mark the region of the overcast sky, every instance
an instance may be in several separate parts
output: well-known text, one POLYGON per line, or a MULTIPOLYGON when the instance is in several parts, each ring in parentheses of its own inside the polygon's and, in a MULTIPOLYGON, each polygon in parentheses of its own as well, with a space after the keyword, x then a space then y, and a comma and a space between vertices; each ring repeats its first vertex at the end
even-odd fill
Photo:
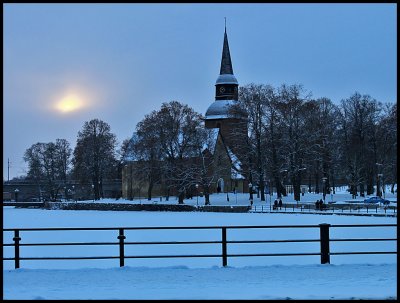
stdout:
POLYGON ((371 96, 379 101, 395 103, 397 90, 396 79, 397 55, 396 4, 209 4, 3 4, 3 88, 3 179, 7 181, 7 158, 11 159, 10 178, 26 174, 26 165, 22 158, 25 150, 37 142, 54 142, 58 138, 67 139, 74 149, 77 135, 85 121, 97 118, 107 122, 120 143, 134 132, 137 123, 153 110, 158 110, 163 102, 176 100, 188 105, 203 114, 214 100, 214 85, 219 73, 224 31, 224 17, 227 17, 227 30, 234 72, 240 86, 253 82, 278 86, 282 84, 302 84, 315 98, 327 97, 337 104, 357 91, 371 96))

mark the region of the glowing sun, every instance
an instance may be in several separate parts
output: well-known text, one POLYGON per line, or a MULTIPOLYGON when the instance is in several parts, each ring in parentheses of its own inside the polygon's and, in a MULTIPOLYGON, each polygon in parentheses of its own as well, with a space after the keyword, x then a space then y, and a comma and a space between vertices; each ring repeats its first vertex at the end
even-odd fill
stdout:
POLYGON ((83 103, 81 99, 78 96, 74 95, 68 95, 62 99, 56 104, 56 108, 63 113, 67 113, 72 112, 78 110, 83 107, 83 103))

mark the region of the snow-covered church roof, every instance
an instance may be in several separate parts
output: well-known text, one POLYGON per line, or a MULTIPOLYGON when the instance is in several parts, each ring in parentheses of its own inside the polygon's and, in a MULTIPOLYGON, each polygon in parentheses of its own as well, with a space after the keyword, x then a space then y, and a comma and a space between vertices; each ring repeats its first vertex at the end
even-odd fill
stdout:
POLYGON ((213 119, 229 118, 228 117, 228 115, 230 106, 234 105, 237 101, 233 100, 215 100, 209 107, 206 112, 205 116, 206 120, 213 119))
POLYGON ((228 155, 230 158, 232 164, 231 171, 231 178, 234 179, 245 179, 243 175, 241 174, 242 170, 242 164, 240 160, 238 158, 232 151, 229 147, 225 147, 227 148, 228 155))
POLYGON ((217 79, 215 85, 224 84, 234 84, 238 85, 238 82, 236 78, 233 74, 220 74, 217 79))

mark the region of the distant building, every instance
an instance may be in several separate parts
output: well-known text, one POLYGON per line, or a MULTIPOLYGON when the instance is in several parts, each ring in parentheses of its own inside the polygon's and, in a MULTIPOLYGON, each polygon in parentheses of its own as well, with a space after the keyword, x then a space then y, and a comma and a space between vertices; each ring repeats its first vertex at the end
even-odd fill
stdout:
MULTIPOLYGON (((233 114, 230 109, 231 105, 235 105, 238 101, 238 82, 233 72, 233 68, 230 53, 227 34, 225 27, 220 73, 215 84, 215 100, 208 108, 205 115, 205 127, 209 129, 215 129, 214 133, 215 147, 211 152, 214 162, 214 170, 219 173, 216 181, 211 188, 211 193, 216 192, 248 192, 248 187, 244 172, 246 172, 245 162, 238 147, 246 143, 244 142, 237 142, 247 134, 247 127, 244 119, 245 115, 233 114)), ((135 176, 135 170, 140 169, 141 162, 131 161, 127 161, 122 171, 122 197, 128 199, 134 199, 140 197, 147 197, 147 193, 148 183, 144 180, 138 180, 135 176)), ((167 191, 165 180, 160 180, 152 189, 152 196, 164 196, 167 191)), ((168 194, 174 195, 175 193, 173 188, 168 194)))
MULTIPOLYGON (((50 201, 50 193, 45 182, 38 183, 32 180, 25 179, 23 180, 12 180, 3 182, 3 201, 13 201, 17 200, 20 202, 43 201, 50 201)), ((76 200, 76 201, 93 199, 93 190, 91 184, 83 184, 76 180, 70 180, 65 184, 60 181, 58 185, 58 189, 57 200, 76 200)), ((121 179, 116 179, 114 180, 104 180, 102 184, 101 196, 104 198, 121 198, 121 179)))

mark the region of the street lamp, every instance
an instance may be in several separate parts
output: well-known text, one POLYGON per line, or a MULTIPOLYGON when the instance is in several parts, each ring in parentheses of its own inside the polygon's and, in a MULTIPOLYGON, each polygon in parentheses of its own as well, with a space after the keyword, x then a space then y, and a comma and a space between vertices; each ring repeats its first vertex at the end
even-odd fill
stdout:
POLYGON ((95 199, 94 188, 94 184, 91 185, 92 187, 93 201, 94 203, 95 199))
POLYGON ((73 196, 73 200, 76 202, 75 190, 75 186, 73 184, 72 187, 73 193, 72 191, 73 196))
POLYGON ((15 194, 15 202, 18 202, 18 197, 19 189, 17 188, 14 190, 15 194))
POLYGON ((236 185, 234 188, 235 200, 236 205, 237 203, 237 194, 236 185))
MULTIPOLYGON (((284 185, 284 180, 282 177, 282 186, 281 188, 281 184, 276 184, 277 196, 277 198, 281 198, 282 194, 282 189, 284 185), (279 186, 279 190, 278 188, 279 186)), ((282 175, 282 173, 287 173, 288 171, 287 169, 283 169, 279 171, 282 175)))
POLYGON ((270 212, 271 210, 272 199, 271 195, 272 197, 271 186, 271 181, 270 179, 266 182, 268 182, 268 191, 270 198, 270 212))
POLYGON ((194 186, 196 187, 197 195, 197 201, 196 202, 198 208, 198 189, 199 185, 197 184, 194 186))
MULTIPOLYGON (((303 171, 307 169, 306 167, 301 167, 303 168, 300 168, 299 167, 298 172, 302 173, 300 172, 303 171)), ((304 188, 303 187, 303 190, 301 190, 302 195, 304 195, 304 190, 303 192, 304 188)), ((300 178, 299 181, 301 187, 301 176, 300 174, 300 178)), ((300 198, 300 193, 299 195, 299 200, 300 198)))
POLYGON ((323 183, 323 198, 325 204, 326 189, 326 184, 325 186, 327 179, 327 177, 323 177, 322 179, 323 183))
POLYGON ((70 189, 68 189, 68 195, 66 201, 69 201, 71 198, 72 194, 72 190, 70 189))
POLYGON ((249 201, 250 199, 250 203, 252 206, 253 202, 252 187, 253 186, 251 182, 249 184, 249 191, 250 197, 249 201))
POLYGON ((380 188, 380 178, 382 175, 383 174, 379 174, 380 168, 378 168, 384 164, 379 163, 375 163, 377 167, 377 173, 378 171, 377 176, 377 196, 380 197, 381 197, 380 188))
POLYGON ((103 195, 101 191, 100 190, 101 186, 100 188, 101 181, 99 179, 98 184, 98 188, 99 200, 101 196, 102 199, 103 197, 103 195))

